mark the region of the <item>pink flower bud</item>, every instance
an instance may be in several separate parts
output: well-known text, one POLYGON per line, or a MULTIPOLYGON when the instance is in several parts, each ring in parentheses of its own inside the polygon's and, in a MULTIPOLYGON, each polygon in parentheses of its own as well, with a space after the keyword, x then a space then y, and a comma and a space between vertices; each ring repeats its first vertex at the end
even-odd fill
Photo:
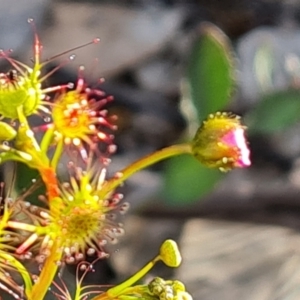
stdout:
POLYGON ((216 114, 211 114, 198 130, 192 143, 192 150, 195 157, 202 163, 208 167, 214 168, 218 168, 222 171, 227 171, 237 167, 241 168, 250 166, 251 162, 249 157, 250 153, 245 136, 245 127, 240 122, 240 117, 226 113, 217 112, 216 114))

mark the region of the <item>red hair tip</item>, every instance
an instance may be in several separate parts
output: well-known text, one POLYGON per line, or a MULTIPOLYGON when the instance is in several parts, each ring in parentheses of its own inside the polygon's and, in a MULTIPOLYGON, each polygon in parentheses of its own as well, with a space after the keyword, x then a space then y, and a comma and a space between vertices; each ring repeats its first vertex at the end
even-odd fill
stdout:
POLYGON ((93 41, 94 44, 96 44, 100 42, 100 38, 94 38, 93 41))

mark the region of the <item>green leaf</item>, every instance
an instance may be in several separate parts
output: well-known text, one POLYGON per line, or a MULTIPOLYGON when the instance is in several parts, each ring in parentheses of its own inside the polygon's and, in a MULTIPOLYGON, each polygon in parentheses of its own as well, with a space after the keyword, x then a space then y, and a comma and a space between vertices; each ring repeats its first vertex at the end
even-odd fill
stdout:
POLYGON ((229 102, 231 95, 236 84, 234 76, 235 68, 235 60, 229 39, 225 35, 219 28, 212 24, 208 23, 204 23, 201 27, 199 38, 196 40, 192 50, 188 67, 188 82, 190 95, 198 114, 199 121, 204 120, 208 114, 224 109, 229 102))
POLYGON ((193 157, 189 155, 184 155, 175 157, 168 161, 165 170, 165 180, 163 190, 163 195, 168 203, 175 205, 185 205, 199 200, 214 188, 215 184, 225 176, 218 170, 205 168, 193 157))
POLYGON ((270 133, 281 130, 285 129, 294 124, 300 120, 300 95, 299 91, 295 90, 291 90, 268 95, 259 103, 245 116, 244 120, 249 129, 249 132, 270 133))

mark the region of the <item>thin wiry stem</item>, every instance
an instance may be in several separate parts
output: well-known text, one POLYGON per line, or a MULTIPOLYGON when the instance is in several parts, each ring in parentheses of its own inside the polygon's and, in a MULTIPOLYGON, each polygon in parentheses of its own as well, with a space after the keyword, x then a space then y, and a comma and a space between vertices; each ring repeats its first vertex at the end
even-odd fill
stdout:
POLYGON ((24 266, 16 259, 11 255, 2 251, 1 250, 0 257, 6 261, 13 267, 17 270, 23 279, 25 287, 25 292, 27 296, 31 294, 30 293, 32 288, 32 283, 31 278, 28 272, 24 266))

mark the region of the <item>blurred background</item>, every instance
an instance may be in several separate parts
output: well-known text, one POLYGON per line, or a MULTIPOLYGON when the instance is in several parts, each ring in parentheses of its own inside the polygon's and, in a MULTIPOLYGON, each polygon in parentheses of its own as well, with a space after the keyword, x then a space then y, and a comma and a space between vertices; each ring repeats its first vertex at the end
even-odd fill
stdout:
MULTIPOLYGON (((38 34, 43 45, 43 61, 99 37, 100 43, 62 55, 47 64, 44 71, 49 71, 76 53, 76 60, 64 66, 47 81, 47 85, 76 81, 78 67, 84 64, 86 80, 93 87, 99 88, 116 98, 108 109, 118 116, 119 129, 116 133, 117 152, 111 165, 111 174, 142 156, 172 144, 189 140, 202 120, 210 113, 222 110, 240 114, 248 128, 252 165, 249 169, 237 170, 222 174, 218 171, 206 169, 187 157, 173 159, 143 171, 129 180, 122 189, 132 208, 124 220, 126 233, 119 244, 111 247, 111 259, 87 280, 94 283, 118 281, 130 275, 156 254, 161 242, 167 238, 178 240, 184 259, 181 269, 173 271, 158 265, 151 275, 168 276, 182 280, 195 299, 211 300, 222 299, 226 300, 239 299, 252 300, 299 299, 300 295, 300 240, 298 232, 300 225, 300 2, 296 0, 118 0, 65 1, 61 0, 0 0, 0 48, 14 50, 13 56, 30 66, 32 62, 33 29, 26 23, 28 18, 34 18, 38 34), (105 82, 100 84, 98 79, 105 77, 105 82)), ((8 68, 3 61, 2 69, 8 68)), ((66 272, 73 272, 71 267, 66 272)))

